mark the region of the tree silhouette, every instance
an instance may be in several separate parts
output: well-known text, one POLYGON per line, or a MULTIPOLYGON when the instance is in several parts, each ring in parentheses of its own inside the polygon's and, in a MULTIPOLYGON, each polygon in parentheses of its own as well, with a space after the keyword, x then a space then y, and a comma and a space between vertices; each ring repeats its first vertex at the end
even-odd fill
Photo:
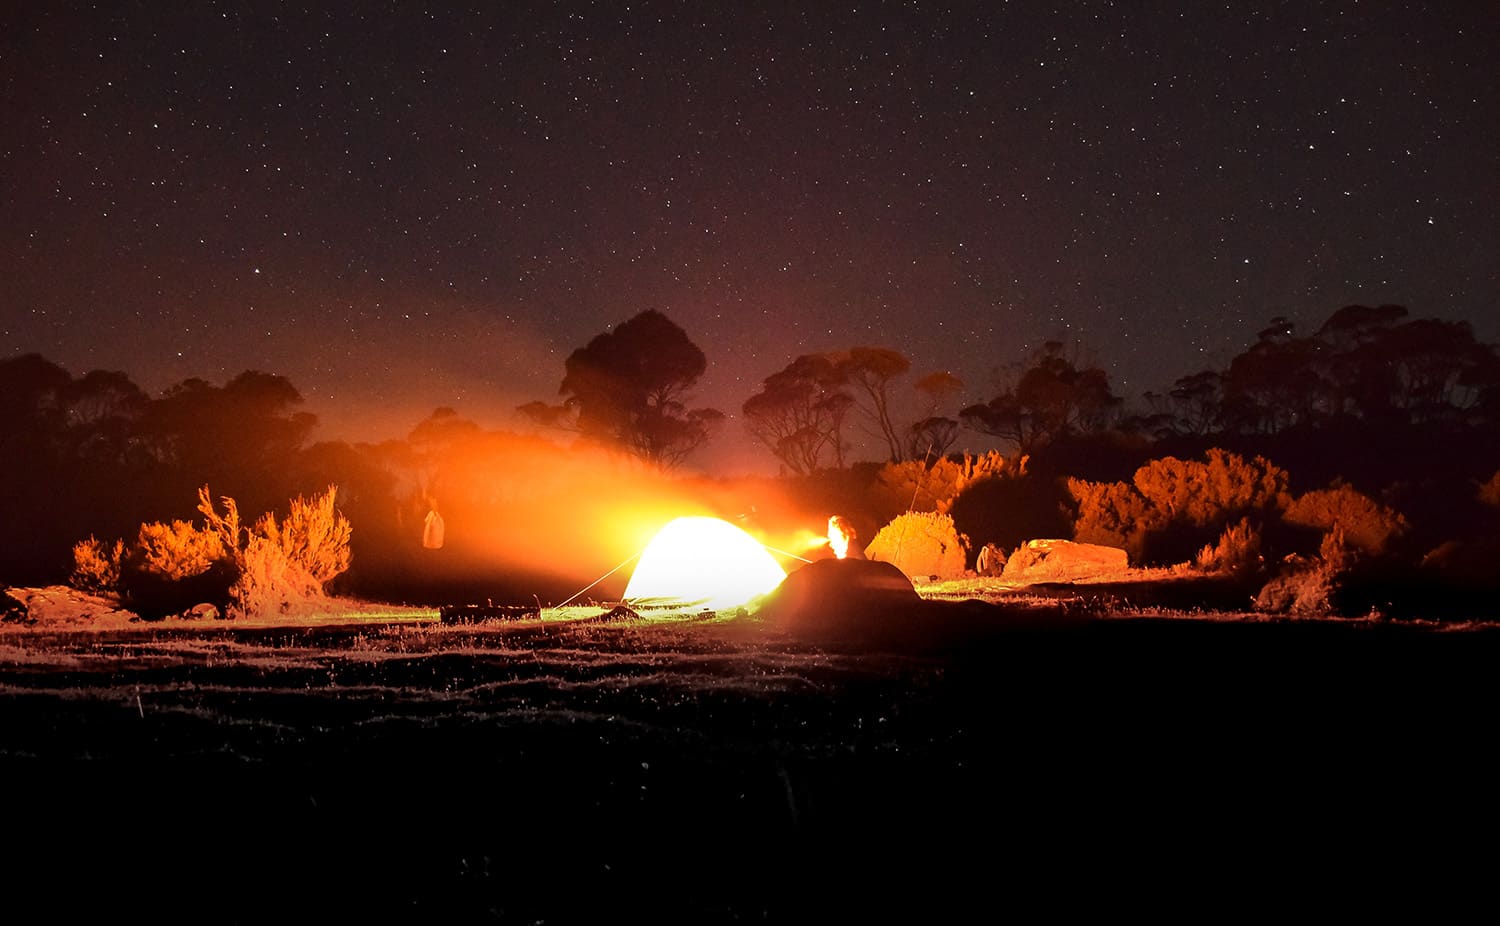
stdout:
POLYGON ((536 423, 575 430, 587 441, 627 451, 664 470, 680 465, 689 453, 705 444, 724 414, 712 408, 687 409, 686 399, 708 366, 704 354, 675 323, 658 311, 647 310, 595 338, 568 356, 559 393, 565 397, 561 407, 533 401, 517 409, 536 423))
POLYGON ((918 460, 931 456, 940 458, 945 455, 956 441, 961 427, 960 422, 954 419, 943 416, 930 416, 910 424, 908 431, 908 451, 911 459, 918 460))
POLYGON ((960 421, 937 413, 941 407, 962 393, 964 386, 962 379, 946 371, 936 371, 923 376, 914 384, 914 388, 921 398, 921 409, 916 421, 908 427, 907 451, 911 459, 924 458, 930 454, 942 458, 956 441, 960 430, 960 421))
POLYGON ((26 457, 18 454, 35 453, 45 448, 55 449, 63 433, 66 421, 66 397, 74 379, 65 369, 35 353, 15 357, 0 363, 0 447, 6 451, 6 466, 20 464, 26 457))
POLYGON ((1079 369, 1065 353, 1066 345, 1058 341, 1048 341, 1021 374, 1014 388, 1005 390, 986 403, 968 406, 960 412, 960 417, 971 429, 1011 442, 1024 454, 1063 437, 1079 432, 1101 430, 1107 427, 1123 401, 1114 396, 1104 371, 1096 366, 1079 369))
POLYGON ((936 414, 939 406, 963 390, 963 381, 945 371, 926 375, 914 385, 920 411, 911 425, 898 426, 892 383, 911 369, 910 361, 899 351, 882 347, 858 347, 800 356, 782 370, 764 379, 761 390, 742 405, 749 433, 772 452, 792 472, 808 474, 830 462, 842 469, 847 449, 843 429, 850 411, 858 412, 868 425, 868 433, 884 442, 888 462, 896 462, 934 452, 940 455, 956 440, 959 422, 936 414))
MULTIPOLYGON (((1388 427, 1473 424, 1491 417, 1485 410, 1500 387, 1500 360, 1493 346, 1477 343, 1468 323, 1429 319, 1408 320, 1405 307, 1349 305, 1338 310, 1310 337, 1297 337, 1290 321, 1276 317, 1248 350, 1233 359, 1221 379, 1217 425, 1223 432, 1242 435, 1272 435, 1295 428, 1322 429, 1336 424, 1388 427)), ((1197 410, 1175 421, 1177 434, 1204 434, 1212 393, 1210 372, 1180 379, 1172 397, 1186 397, 1197 410)))
POLYGON ((1327 391, 1323 362, 1327 356, 1322 344, 1314 339, 1296 337, 1293 323, 1282 317, 1278 317, 1258 335, 1257 343, 1232 360, 1223 382, 1223 416, 1227 427, 1240 433, 1273 434, 1297 425, 1314 423, 1326 409, 1325 399, 1327 391))
POLYGON ((1164 397, 1149 392, 1146 397, 1158 414, 1152 419, 1154 432, 1163 435, 1179 434, 1201 436, 1216 432, 1222 425, 1224 409, 1224 375, 1216 371, 1205 370, 1178 378, 1164 397))
POLYGON ((74 381, 66 391, 66 417, 73 453, 82 459, 105 463, 127 463, 136 456, 135 432, 149 405, 149 397, 123 372, 94 370, 74 381))
POLYGON ((1400 410, 1413 424, 1435 423, 1460 424, 1465 423, 1466 413, 1481 406, 1486 391, 1494 389, 1500 378, 1496 369, 1500 366, 1493 347, 1476 343, 1469 323, 1420 318, 1396 327, 1373 345, 1379 366, 1390 371, 1388 405, 1400 410))
POLYGON ((893 421, 890 403, 890 384, 893 379, 906 373, 910 368, 910 361, 901 353, 887 348, 854 347, 840 361, 840 371, 850 384, 867 399, 869 405, 857 405, 887 445, 889 462, 899 462, 903 459, 905 447, 893 421))
POLYGON ((764 379, 760 391, 742 403, 747 431, 793 473, 806 474, 817 471, 831 455, 834 466, 842 469, 844 452, 843 425, 855 399, 846 390, 847 379, 837 354, 825 353, 799 356, 784 369, 764 379))
POLYGON ((296 410, 303 398, 290 381, 279 375, 249 369, 219 387, 194 377, 170 387, 150 405, 141 423, 142 442, 155 461, 171 471, 177 488, 189 495, 206 482, 238 500, 246 510, 269 510, 289 497, 295 475, 290 466, 316 425, 316 415, 296 410))
POLYGON ((33 353, 0 361, 0 480, 7 488, 6 517, 0 519, 0 575, 9 581, 55 579, 67 565, 72 544, 92 533, 113 534, 139 522, 142 511, 148 509, 157 474, 139 452, 136 429, 148 399, 124 373, 96 370, 76 379, 63 368, 33 353))

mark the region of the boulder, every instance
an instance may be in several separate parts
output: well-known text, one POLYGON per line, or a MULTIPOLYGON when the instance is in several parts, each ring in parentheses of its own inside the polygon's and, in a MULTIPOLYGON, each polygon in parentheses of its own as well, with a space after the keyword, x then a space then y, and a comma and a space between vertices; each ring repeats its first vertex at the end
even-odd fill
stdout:
POLYGON ((127 626, 137 620, 137 614, 122 608, 118 599, 77 590, 65 585, 37 587, 15 587, 6 589, 6 596, 0 603, 6 623, 49 626, 73 625, 97 627, 127 626))
POLYGON ((1011 554, 1005 564, 1002 576, 1006 581, 1021 583, 1066 582, 1083 580, 1118 573, 1128 568, 1128 559, 1125 549, 1058 539, 1035 539, 1024 544, 1011 554))
POLYGON ((220 610, 216 605, 206 602, 201 602, 187 609, 180 615, 183 620, 219 620, 222 616, 220 610))
POLYGON ((894 613, 913 609, 923 602, 910 581, 894 564, 865 559, 827 559, 813 562, 791 573, 777 588, 760 599, 754 610, 769 624, 780 629, 797 630, 849 629, 888 617, 894 613))

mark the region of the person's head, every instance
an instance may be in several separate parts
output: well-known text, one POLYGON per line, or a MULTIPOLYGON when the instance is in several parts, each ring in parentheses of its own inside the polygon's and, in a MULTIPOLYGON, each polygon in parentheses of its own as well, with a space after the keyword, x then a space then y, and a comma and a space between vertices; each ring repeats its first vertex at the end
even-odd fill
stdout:
POLYGON ((829 518, 827 532, 830 548, 837 558, 842 559, 847 558, 851 545, 855 542, 857 535, 851 523, 845 518, 839 515, 834 515, 829 518))

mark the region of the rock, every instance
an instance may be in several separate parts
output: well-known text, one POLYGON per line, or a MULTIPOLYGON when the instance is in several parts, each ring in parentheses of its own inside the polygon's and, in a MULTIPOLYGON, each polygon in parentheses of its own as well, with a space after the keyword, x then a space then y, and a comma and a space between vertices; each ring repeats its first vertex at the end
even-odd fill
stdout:
POLYGON ((221 616, 219 608, 211 603, 204 602, 195 605, 182 612, 181 617, 187 620, 218 620, 221 616))
POLYGON ((14 622, 45 627, 63 625, 112 626, 125 626, 137 619, 137 614, 122 608, 118 599, 89 593, 61 585, 37 587, 14 587, 7 589, 7 596, 24 607, 24 617, 17 615, 14 622))
POLYGON ((1113 547, 1056 539, 1035 539, 1024 544, 1011 554, 1004 567, 1002 575, 1005 580, 1019 583, 1062 582, 1076 581, 1108 575, 1126 570, 1128 566, 1128 558, 1125 550, 1113 547))
POLYGON ((28 624, 36 622, 30 616, 24 600, 11 594, 11 589, 0 589, 0 623, 28 624))
POLYGON ((861 623, 882 619, 894 612, 913 608, 923 602, 910 581, 893 563, 859 559, 830 559, 816 561, 789 574, 779 587, 762 598, 755 610, 771 625, 790 630, 821 630, 858 627, 861 623))

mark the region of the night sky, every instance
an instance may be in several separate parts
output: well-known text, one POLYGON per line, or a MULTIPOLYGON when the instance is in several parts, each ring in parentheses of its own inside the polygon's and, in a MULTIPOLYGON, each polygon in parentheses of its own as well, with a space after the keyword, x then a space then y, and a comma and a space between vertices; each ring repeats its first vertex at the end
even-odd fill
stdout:
MULTIPOLYGON (((864 345, 897 348, 913 360, 912 376, 948 369, 969 384, 963 405, 993 396, 992 373, 1052 339, 1074 341, 1106 368, 1117 393, 1132 398, 1204 368, 1222 369, 1277 314, 1309 333, 1343 304, 1403 303, 1417 317, 1470 320, 1481 341, 1500 342, 1500 6, 1492 2, 1296 2, 1279 3, 491 3, 8 3, 0 39, 0 357, 37 352, 79 375, 95 368, 123 370, 150 392, 193 376, 218 384, 249 368, 288 376, 323 422, 318 438, 398 438, 439 405, 491 427, 518 427, 516 404, 556 398, 568 353, 646 308, 665 312, 706 352, 710 365, 695 398, 734 415, 763 379, 803 353, 864 345)), ((749 446, 736 416, 698 463, 721 472, 773 467, 769 453, 749 446)))

